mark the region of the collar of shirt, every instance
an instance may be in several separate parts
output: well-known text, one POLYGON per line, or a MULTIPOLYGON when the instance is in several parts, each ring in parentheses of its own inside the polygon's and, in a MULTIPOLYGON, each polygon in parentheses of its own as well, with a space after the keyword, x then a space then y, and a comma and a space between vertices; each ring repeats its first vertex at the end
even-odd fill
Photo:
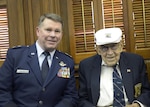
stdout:
MULTIPOLYGON (((38 43, 36 40, 36 46, 38 58, 41 56, 44 51, 38 43)), ((50 51, 51 61, 53 58, 54 54, 56 50, 55 50, 51 52, 50 51)))
MULTIPOLYGON (((107 65, 104 61, 103 59, 101 65, 103 66, 107 66, 107 65)), ((117 65, 119 65, 119 62, 117 62, 117 65)))
MULTIPOLYGON (((119 66, 119 62, 118 61, 116 67, 118 74, 119 72, 120 77, 122 78, 119 66)), ((105 66, 105 70, 106 69, 108 69, 106 67, 108 67, 106 63, 105 64, 104 60, 102 60, 101 66, 105 66)), ((109 66, 109 68, 110 68, 110 67, 109 66)))
MULTIPOLYGON (((36 46, 38 59, 40 68, 41 68, 42 64, 42 63, 44 59, 45 58, 43 54, 42 54, 44 51, 38 43, 36 41, 36 46)), ((47 58, 51 60, 48 60, 48 63, 51 68, 51 66, 53 58, 54 55, 56 50, 55 50, 51 52, 50 53, 50 57, 47 58)))

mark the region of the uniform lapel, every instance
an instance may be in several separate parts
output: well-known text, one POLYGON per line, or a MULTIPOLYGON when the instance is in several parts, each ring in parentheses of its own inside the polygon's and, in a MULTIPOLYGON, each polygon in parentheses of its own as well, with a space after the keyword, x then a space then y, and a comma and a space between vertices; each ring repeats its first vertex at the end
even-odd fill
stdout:
POLYGON ((42 86, 42 80, 41 73, 40 69, 39 64, 37 53, 35 44, 33 45, 29 48, 28 59, 27 58, 28 62, 29 66, 30 66, 32 71, 34 74, 36 78, 42 86))
POLYGON ((121 55, 120 62, 119 61, 120 70, 122 74, 123 82, 125 89, 126 95, 127 93, 127 98, 128 98, 130 102, 134 99, 134 92, 133 88, 134 90, 133 79, 133 74, 131 68, 130 70, 130 66, 129 66, 125 56, 121 55))
POLYGON ((97 55, 91 64, 92 66, 90 71, 92 72, 88 75, 92 74, 91 75, 91 81, 90 79, 91 83, 91 87, 93 88, 91 88, 93 103, 96 104, 97 104, 100 93, 100 73, 101 69, 100 71, 101 67, 101 60, 99 55, 97 55))

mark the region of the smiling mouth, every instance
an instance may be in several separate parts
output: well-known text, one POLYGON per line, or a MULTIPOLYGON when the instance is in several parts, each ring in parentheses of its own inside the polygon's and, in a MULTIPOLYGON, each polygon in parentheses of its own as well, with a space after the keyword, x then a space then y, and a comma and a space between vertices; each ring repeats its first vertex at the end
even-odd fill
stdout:
POLYGON ((57 41, 53 40, 47 40, 48 42, 55 43, 57 41))
POLYGON ((48 40, 47 43, 47 44, 52 45, 53 45, 57 42, 48 40))
POLYGON ((115 59, 115 57, 107 57, 108 61, 109 59, 110 61, 115 59))

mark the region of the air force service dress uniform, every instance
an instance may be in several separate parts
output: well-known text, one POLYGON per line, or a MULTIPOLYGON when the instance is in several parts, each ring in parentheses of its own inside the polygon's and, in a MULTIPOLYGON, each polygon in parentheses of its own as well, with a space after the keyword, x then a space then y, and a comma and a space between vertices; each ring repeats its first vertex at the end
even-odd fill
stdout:
POLYGON ((38 61, 36 46, 35 43, 34 45, 26 47, 18 47, 11 49, 9 49, 7 54, 7 58, 0 70, 0 107, 6 106, 7 107, 12 107, 14 104, 14 107, 76 107, 77 101, 78 98, 75 84, 74 71, 74 63, 72 59, 72 58, 65 54, 56 50, 54 54, 52 63, 48 73, 48 75, 44 83, 42 81, 41 73, 38 61))

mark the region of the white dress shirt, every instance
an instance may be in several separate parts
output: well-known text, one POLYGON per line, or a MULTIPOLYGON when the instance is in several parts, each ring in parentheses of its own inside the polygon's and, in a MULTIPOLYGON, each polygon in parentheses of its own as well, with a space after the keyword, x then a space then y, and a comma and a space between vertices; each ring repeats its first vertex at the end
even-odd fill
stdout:
MULTIPOLYGON (((101 75, 100 80, 100 94, 99 99, 97 105, 97 107, 114 107, 112 106, 113 104, 113 95, 114 97, 113 92, 113 77, 112 79, 113 75, 112 77, 113 73, 113 67, 108 67, 102 59, 101 70, 101 72, 100 77, 101 75)), ((123 88, 124 96, 126 105, 128 105, 129 104, 127 96, 125 90, 124 86, 123 88)), ((121 73, 119 67, 118 68, 119 63, 118 62, 116 68, 121 78, 122 78, 121 73)), ((145 107, 142 103, 136 100, 134 102, 133 100, 133 104, 135 102, 139 104, 140 104, 141 107, 145 107)))
MULTIPOLYGON (((100 77, 101 75, 100 80, 100 95, 97 105, 99 107, 112 106, 113 104, 113 79, 112 74, 113 76, 113 67, 111 67, 105 66, 107 65, 103 62, 105 61, 102 61, 101 72, 100 77)), ((125 92, 124 88, 123 88, 125 99, 126 104, 128 103, 128 99, 125 92)), ((116 69, 117 67, 118 72, 120 75, 121 77, 120 71, 117 65, 116 69)))
MULTIPOLYGON (((41 70, 42 63, 45 57, 45 55, 43 53, 45 50, 42 49, 38 43, 37 41, 36 44, 37 52, 39 63, 40 68, 41 70)), ((55 51, 55 50, 51 52, 50 51, 50 56, 48 56, 48 61, 49 67, 51 67, 52 61, 55 51)))

